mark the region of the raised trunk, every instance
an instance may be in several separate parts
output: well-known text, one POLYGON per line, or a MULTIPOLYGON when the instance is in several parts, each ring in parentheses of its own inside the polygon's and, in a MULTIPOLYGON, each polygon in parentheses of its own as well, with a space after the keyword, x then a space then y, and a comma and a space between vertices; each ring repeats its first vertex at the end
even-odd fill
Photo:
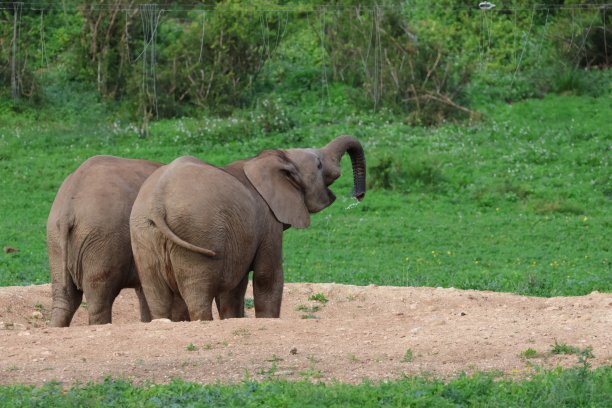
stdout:
POLYGON ((353 196, 360 201, 363 199, 366 189, 366 176, 365 157, 363 149, 361 145, 357 139, 347 135, 337 137, 322 149, 325 174, 325 181, 328 186, 340 176, 340 161, 344 153, 348 153, 351 159, 354 179, 354 189, 353 196))

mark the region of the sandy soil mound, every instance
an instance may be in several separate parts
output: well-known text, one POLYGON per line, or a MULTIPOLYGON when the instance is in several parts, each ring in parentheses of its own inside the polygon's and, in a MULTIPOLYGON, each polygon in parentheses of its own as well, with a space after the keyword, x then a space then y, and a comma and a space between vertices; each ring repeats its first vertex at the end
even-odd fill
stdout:
POLYGON ((132 290, 124 290, 115 302, 112 325, 87 326, 86 309, 80 308, 70 328, 47 328, 51 305, 50 285, 0 288, 0 383, 42 383, 55 379, 66 383, 97 381, 109 376, 141 381, 165 382, 178 378, 200 382, 239 382, 247 376, 252 379, 283 378, 357 383, 367 378, 375 381, 425 373, 447 378, 462 372, 498 370, 512 377, 524 377, 533 372, 534 366, 547 367, 577 365, 577 355, 553 355, 549 353, 555 341, 581 348, 592 346, 594 357, 590 361, 594 367, 612 364, 612 294, 596 293, 579 297, 535 298, 504 293, 435 288, 392 287, 286 283, 281 319, 255 319, 253 310, 247 310, 248 318, 221 321, 172 323, 166 322, 139 323, 137 299, 132 290), (309 300, 310 295, 323 293, 328 303, 309 300), (539 353, 528 359, 519 355, 530 347, 539 353))

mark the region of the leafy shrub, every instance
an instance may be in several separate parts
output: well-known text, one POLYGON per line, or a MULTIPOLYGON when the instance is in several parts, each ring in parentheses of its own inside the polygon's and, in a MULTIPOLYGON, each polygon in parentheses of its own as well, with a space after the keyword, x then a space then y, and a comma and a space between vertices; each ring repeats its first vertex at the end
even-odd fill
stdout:
POLYGON ((285 132, 289 130, 295 126, 295 122, 284 107, 281 99, 264 98, 257 103, 255 111, 251 115, 252 119, 260 126, 264 133, 285 132))
POLYGON ((369 188, 376 189, 383 189, 403 192, 420 191, 438 191, 445 181, 441 168, 441 164, 436 158, 431 156, 421 157, 412 157, 404 159, 389 155, 386 155, 381 158, 374 160, 374 164, 369 167, 369 174, 368 178, 369 188))
POLYGON ((612 90, 610 87, 612 82, 612 71, 608 70, 602 70, 594 69, 590 70, 582 69, 578 69, 571 67, 557 69, 551 76, 553 80, 551 86, 551 91, 561 94, 599 96, 603 95, 612 90))
POLYGON ((84 3, 71 0, 53 3, 37 1, 24 3, 18 16, 10 5, 0 10, 0 80, 8 86, 0 88, 0 98, 53 105, 57 102, 46 98, 71 89, 95 90, 104 101, 120 102, 124 112, 142 119, 146 129, 149 120, 177 116, 192 116, 201 111, 228 114, 237 108, 254 107, 262 117, 260 127, 267 133, 289 130, 296 124, 278 103, 263 107, 263 101, 276 101, 281 94, 284 102, 314 103, 337 107, 339 100, 350 101, 350 110, 391 108, 403 115, 406 124, 431 125, 450 119, 474 117, 473 109, 502 100, 510 102, 544 95, 549 92, 594 95, 610 92, 609 60, 612 53, 612 24, 603 0, 578 9, 573 2, 560 7, 520 0, 483 12, 470 2, 432 1, 405 2, 362 0, 299 2, 278 5, 268 0, 258 0, 250 3, 228 0, 187 5, 165 0, 154 6, 122 0, 106 5, 96 2, 84 3), (20 30, 14 59, 12 41, 16 21, 20 30))
POLYGON ((363 89, 365 99, 376 109, 384 105, 395 107, 409 112, 408 120, 413 124, 432 125, 459 114, 472 113, 461 104, 463 88, 469 79, 473 66, 467 62, 459 63, 458 56, 447 47, 448 39, 443 40, 432 37, 412 26, 404 8, 392 2, 385 2, 369 7, 355 6, 351 8, 343 8, 338 11, 323 9, 319 16, 319 28, 325 36, 323 40, 329 66, 329 76, 335 80, 347 83, 354 87, 363 89))
POLYGON ((492 71, 485 71, 475 74, 470 84, 466 88, 466 96, 470 106, 477 109, 502 102, 512 103, 531 98, 541 98, 550 93, 556 93, 566 95, 587 95, 596 97, 611 92, 612 74, 611 70, 590 69, 592 70, 579 69, 556 62, 539 68, 523 71, 517 74, 511 73, 504 74, 492 71))
MULTIPOLYGON (((4 3, 0 10, 0 82, 7 85, 0 87, 0 98, 11 98, 16 102, 23 99, 29 102, 38 103, 42 102, 41 82, 37 72, 44 64, 46 59, 44 36, 44 28, 41 11, 25 6, 24 3, 16 2, 12 3, 4 3)), ((47 18, 47 22, 52 22, 57 16, 50 12, 53 18, 47 18)))
POLYGON ((551 28, 551 36, 555 43, 560 56, 564 60, 570 65, 576 67, 589 68, 597 66, 608 67, 612 61, 612 30, 609 6, 603 4, 599 7, 590 7, 577 13, 571 8, 561 10, 551 28))
POLYGON ((90 81, 97 77, 100 93, 110 99, 124 99, 133 105, 132 111, 144 112, 145 117, 165 117, 188 114, 190 108, 208 108, 225 113, 230 107, 243 106, 250 101, 254 79, 276 45, 274 41, 280 22, 278 13, 264 15, 256 10, 270 8, 271 3, 261 0, 245 8, 238 2, 230 0, 218 2, 210 13, 191 5, 191 11, 175 10, 172 2, 162 2, 158 8, 131 8, 128 0, 120 0, 114 7, 100 8, 94 4, 82 8, 84 23, 81 52, 84 64, 77 68, 83 78, 90 81), (171 11, 162 15, 161 8, 171 11))
POLYGON ((559 343, 555 338, 555 344, 551 348, 551 354, 574 354, 589 358, 594 358, 592 351, 592 347, 588 346, 583 349, 581 349, 578 347, 566 344, 567 343, 559 343))

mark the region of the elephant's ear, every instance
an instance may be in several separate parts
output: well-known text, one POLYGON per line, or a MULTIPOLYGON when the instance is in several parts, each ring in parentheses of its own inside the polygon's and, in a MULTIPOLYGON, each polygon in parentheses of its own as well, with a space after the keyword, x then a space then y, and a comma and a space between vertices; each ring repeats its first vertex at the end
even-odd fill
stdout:
POLYGON ((307 228, 310 223, 309 213, 304 201, 304 195, 298 182, 299 178, 298 170, 292 161, 288 159, 282 151, 267 151, 245 163, 244 168, 246 176, 266 202, 279 221, 297 228, 307 228))

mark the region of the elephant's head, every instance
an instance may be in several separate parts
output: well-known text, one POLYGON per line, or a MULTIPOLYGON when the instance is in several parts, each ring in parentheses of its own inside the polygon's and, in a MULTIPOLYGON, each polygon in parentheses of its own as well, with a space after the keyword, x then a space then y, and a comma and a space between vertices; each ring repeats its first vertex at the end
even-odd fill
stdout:
POLYGON ((321 149, 294 149, 265 151, 245 164, 244 169, 249 180, 265 200, 279 221, 300 228, 306 228, 310 222, 309 214, 320 211, 333 203, 336 197, 328 187, 340 176, 340 161, 342 156, 348 152, 352 162, 354 181, 354 196, 361 201, 365 194, 365 158, 362 146, 355 138, 348 136, 340 136, 321 149))

